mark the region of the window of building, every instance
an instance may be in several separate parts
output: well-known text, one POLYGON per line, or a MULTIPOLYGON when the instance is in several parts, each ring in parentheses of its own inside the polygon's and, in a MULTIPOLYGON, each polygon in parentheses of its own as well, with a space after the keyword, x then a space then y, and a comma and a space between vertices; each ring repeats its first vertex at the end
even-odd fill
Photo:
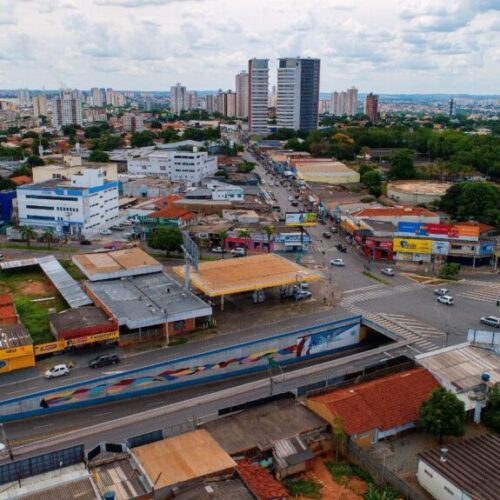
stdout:
POLYGON ((449 487, 444 486, 444 489, 449 495, 454 496, 454 495, 453 491, 448 488, 449 487))
POLYGON ((428 476, 432 478, 433 478, 433 474, 431 473, 426 469, 424 469, 424 473, 428 476))

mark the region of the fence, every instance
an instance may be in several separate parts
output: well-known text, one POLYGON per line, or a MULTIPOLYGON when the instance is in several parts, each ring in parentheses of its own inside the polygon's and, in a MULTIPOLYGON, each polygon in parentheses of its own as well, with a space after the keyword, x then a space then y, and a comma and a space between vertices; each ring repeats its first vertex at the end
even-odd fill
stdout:
POLYGON ((370 473, 377 484, 388 483, 391 487, 400 492, 405 499, 416 500, 428 500, 428 498, 419 492, 410 485, 401 479, 383 464, 382 464, 370 455, 368 452, 349 440, 346 448, 349 460, 354 463, 365 469, 370 473))

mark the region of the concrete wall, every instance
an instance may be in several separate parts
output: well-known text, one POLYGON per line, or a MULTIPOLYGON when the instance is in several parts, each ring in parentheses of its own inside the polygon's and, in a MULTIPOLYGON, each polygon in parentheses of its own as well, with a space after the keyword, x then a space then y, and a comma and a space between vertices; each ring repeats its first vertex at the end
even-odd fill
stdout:
POLYGON ((417 477, 419 484, 437 500, 448 500, 451 498, 455 498, 463 500, 471 499, 471 497, 451 483, 433 468, 420 459, 418 465, 417 477))
POLYGON ((254 372, 266 370, 268 366, 268 358, 271 357, 281 364, 291 364, 347 349, 359 343, 359 329, 361 317, 357 316, 340 321, 336 321, 239 344, 199 354, 171 360, 113 375, 98 378, 0 402, 0 421, 14 420, 31 416, 81 407, 150 393, 163 391, 254 372))

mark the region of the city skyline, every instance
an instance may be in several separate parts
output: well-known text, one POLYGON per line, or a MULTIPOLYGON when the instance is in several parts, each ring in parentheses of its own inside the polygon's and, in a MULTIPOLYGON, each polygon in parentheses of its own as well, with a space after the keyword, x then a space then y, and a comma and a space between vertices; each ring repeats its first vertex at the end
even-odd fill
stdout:
POLYGON ((349 8, 337 1, 314 0, 304 3, 277 0, 270 5, 261 0, 232 3, 226 0, 89 0, 81 3, 74 0, 26 1, 0 5, 0 61, 0 88, 76 88, 109 87, 122 89, 165 90, 179 81, 189 88, 201 89, 234 88, 234 75, 245 68, 247 60, 254 57, 270 59, 270 84, 275 83, 277 60, 281 57, 314 57, 322 60, 321 92, 357 85, 361 92, 394 93, 456 93, 493 94, 498 92, 500 52, 493 42, 500 26, 500 5, 494 0, 459 0, 452 4, 442 1, 413 3, 409 1, 384 0, 378 3, 375 13, 366 1, 349 8), (265 6, 266 16, 260 15, 265 6))

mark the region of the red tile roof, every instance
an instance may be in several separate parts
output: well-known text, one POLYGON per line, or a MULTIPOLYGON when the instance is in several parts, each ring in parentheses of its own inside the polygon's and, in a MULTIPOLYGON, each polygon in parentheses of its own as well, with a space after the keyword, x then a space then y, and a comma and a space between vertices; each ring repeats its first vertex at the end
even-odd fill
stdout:
POLYGON ((157 199, 152 202, 156 207, 161 208, 173 206, 173 203, 178 200, 182 199, 180 195, 170 194, 157 199))
POLYGON ((9 294, 4 294, 0 295, 0 306, 8 305, 13 303, 13 300, 11 295, 9 294))
POLYGON ((353 213, 354 216, 360 217, 393 216, 391 217, 404 216, 437 216, 437 214, 428 210, 424 208, 418 207, 381 207, 379 208, 365 208, 353 213))
POLYGON ((288 498, 287 490, 277 481, 273 477, 268 471, 259 465, 250 463, 248 460, 242 460, 237 462, 238 466, 238 471, 244 483, 254 496, 259 500, 282 499, 288 498))
POLYGON ((312 401, 324 403, 333 416, 340 416, 343 422, 344 431, 350 435, 377 429, 386 430, 416 420, 421 402, 427 398, 431 391, 440 385, 429 372, 423 368, 417 368, 394 374, 348 388, 336 390, 310 399, 312 401))
POLYGON ((33 182, 31 177, 25 175, 22 175, 18 176, 12 177, 9 179, 17 185, 29 184, 33 182))
POLYGON ((194 213, 185 209, 176 207, 167 207, 162 209, 154 211, 148 214, 148 217, 155 217, 164 218, 179 219, 188 220, 194 217, 194 213))

